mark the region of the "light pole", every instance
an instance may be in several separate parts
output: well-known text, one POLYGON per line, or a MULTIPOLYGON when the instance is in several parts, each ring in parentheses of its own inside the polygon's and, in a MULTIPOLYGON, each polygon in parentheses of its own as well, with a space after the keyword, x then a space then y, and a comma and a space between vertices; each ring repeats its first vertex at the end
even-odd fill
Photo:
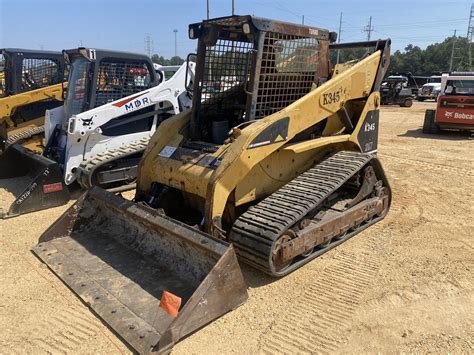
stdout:
POLYGON ((176 58, 178 54, 177 53, 177 35, 178 31, 179 30, 175 29, 172 31, 174 32, 175 42, 175 56, 176 58))

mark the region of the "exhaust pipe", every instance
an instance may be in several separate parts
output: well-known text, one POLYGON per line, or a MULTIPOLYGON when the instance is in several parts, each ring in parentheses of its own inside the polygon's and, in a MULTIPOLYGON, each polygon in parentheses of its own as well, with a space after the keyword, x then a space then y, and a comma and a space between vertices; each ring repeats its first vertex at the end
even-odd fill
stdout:
POLYGON ((245 282, 232 246, 205 233, 161 214, 156 210, 129 201, 97 187, 92 187, 40 237, 39 244, 31 250, 99 316, 139 353, 162 352, 168 351, 180 339, 245 302, 248 297, 245 282))
POLYGON ((58 206, 62 205, 68 202, 70 198, 68 189, 63 180, 62 172, 57 163, 45 157, 35 153, 22 146, 17 144, 13 144, 6 149, 0 156, 0 189, 3 189, 15 195, 14 200, 9 206, 0 206, 0 218, 7 218, 16 216, 22 214, 58 206))

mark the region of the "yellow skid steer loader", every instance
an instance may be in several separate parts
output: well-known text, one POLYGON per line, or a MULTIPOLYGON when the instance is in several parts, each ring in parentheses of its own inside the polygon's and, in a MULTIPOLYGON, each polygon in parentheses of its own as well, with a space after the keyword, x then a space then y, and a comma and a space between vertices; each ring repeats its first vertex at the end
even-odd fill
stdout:
POLYGON ((42 140, 44 129, 44 119, 45 111, 62 105, 63 97, 63 82, 67 75, 65 61, 61 52, 39 51, 33 50, 8 48, 0 50, 0 60, 3 68, 0 77, 0 154, 8 146, 17 142, 37 152, 43 152, 42 140))
POLYGON ((142 353, 167 351, 180 339, 244 302, 247 294, 237 259, 276 277, 284 276, 384 218, 390 208, 391 190, 377 155, 380 99, 379 87, 389 62, 390 40, 345 44, 329 44, 336 40, 336 34, 323 29, 248 16, 231 16, 189 25, 189 38, 198 39, 192 109, 163 122, 152 138, 139 165, 135 202, 130 202, 94 186, 40 237, 40 243, 32 249, 69 287, 134 348, 142 353), (370 49, 362 58, 333 66, 331 60, 335 51, 370 49), (169 294, 173 295, 174 308, 167 307, 169 294))

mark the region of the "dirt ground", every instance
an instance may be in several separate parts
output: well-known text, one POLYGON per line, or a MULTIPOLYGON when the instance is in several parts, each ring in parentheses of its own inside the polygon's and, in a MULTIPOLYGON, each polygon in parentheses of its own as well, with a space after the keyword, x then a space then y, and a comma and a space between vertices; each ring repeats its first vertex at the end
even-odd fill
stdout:
MULTIPOLYGON (((415 103, 412 108, 386 107, 382 108, 379 154, 391 182, 394 196, 391 211, 384 220, 283 279, 276 281, 246 267, 242 266, 248 286, 249 298, 247 303, 185 339, 174 348, 173 353, 381 353, 472 353, 474 348, 474 255, 473 251, 474 211, 474 139, 460 134, 425 135, 421 133, 424 110, 433 103, 415 103)), ((129 349, 58 279, 29 251, 40 235, 67 207, 62 207, 0 221, 0 348, 2 353, 130 353, 129 349)))

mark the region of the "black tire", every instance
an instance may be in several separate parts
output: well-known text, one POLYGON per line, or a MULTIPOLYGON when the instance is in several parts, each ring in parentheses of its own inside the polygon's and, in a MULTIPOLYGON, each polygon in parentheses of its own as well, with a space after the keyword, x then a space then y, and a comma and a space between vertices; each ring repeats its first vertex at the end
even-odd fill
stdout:
POLYGON ((408 98, 404 100, 400 105, 402 107, 406 107, 408 108, 412 106, 413 104, 413 100, 410 98, 408 98))
POLYGON ((430 134, 434 134, 439 132, 439 127, 435 122, 435 115, 436 111, 434 110, 426 110, 424 120, 422 132, 425 133, 430 134))
POLYGON ((422 102, 425 101, 425 98, 422 98, 418 97, 417 100, 418 101, 422 102))

